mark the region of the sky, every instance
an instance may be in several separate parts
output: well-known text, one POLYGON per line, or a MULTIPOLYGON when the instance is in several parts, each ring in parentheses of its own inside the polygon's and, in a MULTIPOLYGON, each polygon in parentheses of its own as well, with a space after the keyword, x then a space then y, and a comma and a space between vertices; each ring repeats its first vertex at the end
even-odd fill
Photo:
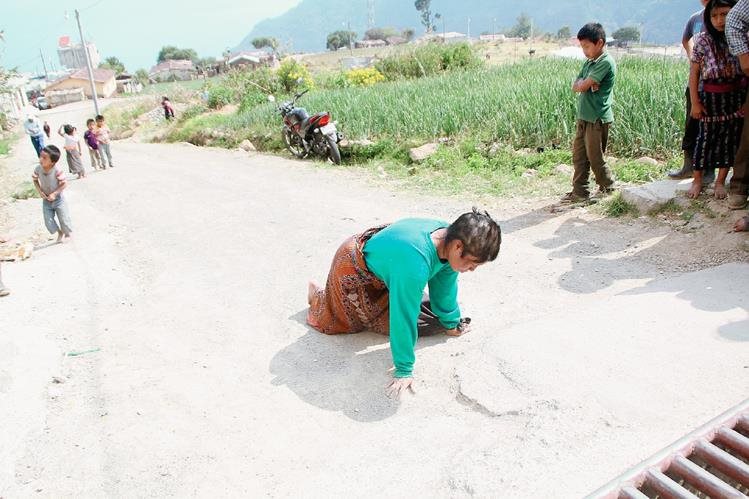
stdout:
POLYGON ((0 40, 0 66, 8 68, 17 67, 22 72, 42 72, 40 48, 50 70, 50 59, 59 69, 59 62, 56 50, 59 37, 68 34, 73 42, 80 43, 74 12, 74 8, 79 10, 85 39, 95 43, 102 59, 111 56, 117 56, 131 73, 141 68, 148 69, 155 64, 159 50, 165 45, 195 49, 201 57, 209 56, 220 57, 223 51, 239 44, 257 22, 269 17, 276 17, 298 4, 299 0, 0 0, 0 31, 4 31, 4 42, 0 40))

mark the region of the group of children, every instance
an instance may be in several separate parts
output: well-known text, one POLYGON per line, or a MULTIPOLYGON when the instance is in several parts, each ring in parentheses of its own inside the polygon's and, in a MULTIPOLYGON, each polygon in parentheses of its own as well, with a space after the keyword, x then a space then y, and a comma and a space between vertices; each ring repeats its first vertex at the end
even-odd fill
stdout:
MULTIPOLYGON (((95 170, 113 167, 110 143, 110 130, 106 124, 105 119, 101 114, 94 119, 87 119, 87 129, 83 136, 88 149, 91 161, 91 165, 95 170)), ((70 173, 76 174, 79 179, 85 177, 85 169, 83 165, 80 141, 76 128, 69 124, 60 126, 58 133, 64 140, 64 147, 70 173)))
MULTIPOLYGON (((47 145, 40 150, 39 162, 32 175, 34 185, 43 200, 43 213, 45 225, 50 234, 57 234, 57 243, 72 236, 72 229, 68 207, 63 194, 67 184, 65 173, 58 163, 61 157, 61 150, 56 145, 47 145)), ((104 169, 113 167, 110 143, 110 130, 101 114, 94 119, 87 119, 87 131, 83 134, 91 159, 91 164, 94 169, 104 169)), ((58 133, 64 140, 64 149, 69 170, 80 179, 86 176, 81 154, 81 144, 75 127, 66 123, 59 128, 58 133)))
MULTIPOLYGON (((718 170, 713 193, 717 199, 727 198, 726 181, 729 170, 734 164, 741 139, 745 113, 744 107, 747 94, 747 79, 736 56, 731 54, 725 36, 726 18, 738 0, 709 0, 702 14, 705 29, 696 35, 690 57, 689 99, 691 117, 696 121, 696 139, 687 154, 693 169, 693 182, 687 194, 690 198, 697 198, 703 190, 704 172, 718 170)), ((589 201, 588 181, 591 169, 599 188, 596 197, 613 191, 614 180, 604 160, 610 125, 613 121, 612 104, 612 92, 616 74, 616 63, 605 50, 606 36, 603 27, 597 23, 588 23, 580 30, 577 37, 587 59, 573 84, 572 90, 578 94, 576 133, 573 145, 574 174, 572 183, 573 189, 562 198, 563 204, 589 201)), ((749 222, 746 217, 736 223, 735 230, 749 230, 749 222)), ((744 204, 736 204, 735 209, 747 204, 744 197, 744 204)))

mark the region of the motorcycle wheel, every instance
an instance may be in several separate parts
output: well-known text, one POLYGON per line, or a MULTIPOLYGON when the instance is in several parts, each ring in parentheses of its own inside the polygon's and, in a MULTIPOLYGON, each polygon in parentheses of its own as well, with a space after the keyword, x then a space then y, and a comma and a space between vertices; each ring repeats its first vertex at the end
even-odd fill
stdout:
POLYGON ((302 143, 298 136, 294 134, 289 130, 283 130, 283 136, 284 142, 288 150, 296 157, 300 159, 305 158, 307 154, 302 143))
POLYGON ((335 164, 337 165, 341 163, 341 158, 340 151, 337 144, 336 140, 329 136, 327 136, 326 139, 328 146, 329 159, 335 164))

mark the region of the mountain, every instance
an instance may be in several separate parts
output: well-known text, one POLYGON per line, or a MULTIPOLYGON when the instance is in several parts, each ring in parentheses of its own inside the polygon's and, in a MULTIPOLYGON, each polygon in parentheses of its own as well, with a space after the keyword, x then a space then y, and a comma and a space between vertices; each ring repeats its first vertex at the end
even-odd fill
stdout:
MULTIPOLYGON (((442 14, 442 19, 437 21, 438 31, 445 30, 467 33, 469 21, 471 36, 512 27, 521 13, 526 13, 532 17, 534 24, 542 31, 554 33, 562 26, 570 26, 573 35, 580 26, 590 21, 601 22, 609 34, 622 26, 641 26, 643 41, 661 44, 671 44, 680 42, 683 28, 689 16, 701 7, 698 0, 542 0, 533 4, 508 0, 433 0, 431 10, 442 14)), ((251 48, 251 39, 261 36, 273 36, 280 40, 287 50, 309 52, 324 51, 328 32, 350 28, 361 36, 367 28, 368 13, 367 0, 304 0, 281 16, 259 22, 236 48, 241 49, 251 48)), ((413 28, 418 35, 424 31, 412 0, 375 0, 375 25, 380 27, 413 28)))

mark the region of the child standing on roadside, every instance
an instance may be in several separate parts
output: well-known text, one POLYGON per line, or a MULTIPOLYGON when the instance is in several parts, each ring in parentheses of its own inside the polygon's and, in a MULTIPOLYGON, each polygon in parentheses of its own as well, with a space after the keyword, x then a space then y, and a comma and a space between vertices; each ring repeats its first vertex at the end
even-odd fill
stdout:
POLYGON ((587 58, 571 89, 578 94, 576 118, 576 133, 573 144, 573 155, 574 171, 572 185, 573 189, 560 200, 564 203, 586 202, 589 198, 588 187, 590 172, 592 170, 601 195, 611 192, 614 181, 604 159, 610 126, 613 121, 613 89, 616 72, 616 65, 613 59, 605 49, 606 35, 602 25, 598 23, 588 23, 580 29, 577 36, 584 54, 587 58))
POLYGON ((101 158, 97 139, 95 131, 95 120, 91 119, 87 119, 87 130, 84 134, 84 139, 87 144, 91 160, 91 164, 94 169, 104 169, 101 158))
POLYGON ((76 129, 71 125, 67 124, 60 127, 57 133, 65 139, 64 148, 66 152, 66 157, 70 172, 77 175, 78 180, 85 177, 85 169, 82 161, 80 139, 76 133, 76 129))
POLYGON ((706 31, 696 35, 692 55, 689 81, 692 117, 699 121, 699 130, 693 158, 693 182, 686 196, 696 199, 702 191, 704 170, 719 169, 713 193, 717 199, 724 199, 727 195, 725 184, 729 168, 733 165, 741 136, 744 112, 743 107, 747 89, 747 83, 736 57, 730 54, 725 35, 726 18, 732 7, 736 4, 736 0, 711 0, 705 8, 704 19, 706 31), (702 88, 698 85, 702 79, 702 88))
POLYGON ((165 118, 167 121, 175 117, 174 109, 168 97, 164 96, 162 100, 162 106, 165 114, 165 118))
POLYGON ((106 161, 108 167, 113 167, 110 143, 110 134, 111 132, 105 121, 104 115, 96 115, 96 136, 98 143, 101 160, 103 165, 106 161))
POLYGON ((58 235, 57 242, 62 242, 64 237, 71 237, 72 231, 68 207, 62 191, 67 187, 64 171, 57 164, 60 158, 60 151, 55 145, 50 145, 43 148, 40 154, 39 164, 35 169, 32 175, 33 182, 43 201, 44 224, 50 233, 58 235))

